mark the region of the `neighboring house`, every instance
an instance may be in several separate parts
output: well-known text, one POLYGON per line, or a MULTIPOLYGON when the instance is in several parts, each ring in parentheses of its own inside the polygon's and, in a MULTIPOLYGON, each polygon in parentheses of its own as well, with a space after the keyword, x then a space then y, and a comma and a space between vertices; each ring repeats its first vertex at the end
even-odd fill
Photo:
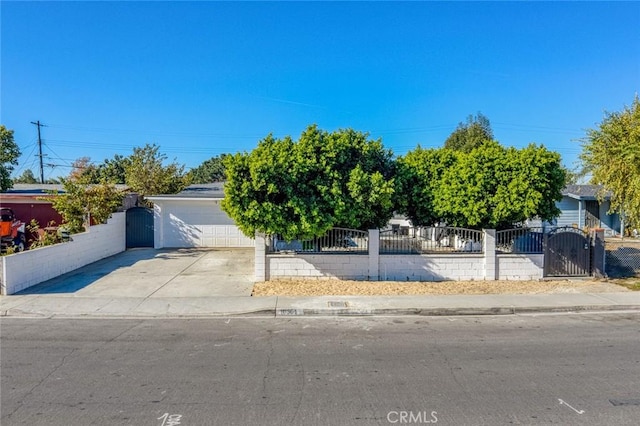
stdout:
MULTIPOLYGON (((602 194, 602 202, 599 197, 603 188, 598 185, 568 185, 562 192, 563 197, 561 201, 557 203, 557 207, 561 210, 561 215, 551 224, 554 226, 569 226, 584 229, 604 228, 606 236, 612 236, 620 234, 622 225, 618 214, 609 214, 611 193, 606 193, 602 194)), ((529 221, 529 226, 540 226, 540 221, 529 221)))
POLYGON ((394 213, 393 217, 389 221, 387 227, 385 227, 385 230, 393 230, 397 234, 408 234, 412 226, 411 221, 403 215, 396 213, 394 213))
POLYGON ((609 214, 610 206, 611 192, 603 192, 601 202, 599 197, 603 189, 600 185, 568 185, 563 191, 563 200, 557 204, 562 213, 556 220, 556 225, 561 226, 572 226, 576 224, 578 228, 603 228, 606 235, 610 236, 620 234, 621 230, 621 223, 619 214, 609 214))
POLYGON ((62 191, 62 185, 52 184, 14 184, 13 188, 8 189, 5 193, 0 193, 0 207, 4 207, 11 208, 18 219, 28 224, 32 219, 36 220, 41 228, 45 227, 52 221, 59 225, 62 221, 61 217, 46 198, 50 198, 54 196, 46 191, 62 191))
POLYGON ((224 196, 223 183, 194 184, 177 194, 150 196, 146 198, 154 203, 154 248, 204 247, 255 247, 254 239, 246 237, 238 228, 233 220, 222 210, 220 205, 224 196))

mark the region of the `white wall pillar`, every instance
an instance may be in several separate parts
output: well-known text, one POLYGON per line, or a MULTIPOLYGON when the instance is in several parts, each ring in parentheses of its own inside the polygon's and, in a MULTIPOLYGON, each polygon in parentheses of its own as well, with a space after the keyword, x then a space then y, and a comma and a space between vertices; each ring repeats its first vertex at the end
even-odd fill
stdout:
POLYGON ((368 248, 369 270, 369 281, 379 281, 379 261, 380 231, 377 229, 373 229, 368 231, 368 248))
POLYGON ((578 228, 581 229, 585 226, 585 224, 583 218, 584 214, 583 213, 583 202, 584 201, 580 200, 578 202, 578 228))
POLYGON ((164 216, 165 214, 162 208, 162 204, 161 204, 156 201, 153 205, 154 223, 154 249, 160 249, 164 247, 164 231, 163 227, 164 223, 164 216))
POLYGON ((255 275, 255 282, 262 282, 266 281, 267 277, 266 264, 266 237, 264 233, 256 232, 255 237, 255 261, 254 265, 255 275))
POLYGON ((496 231, 492 229, 484 230, 483 246, 484 260, 484 280, 496 280, 497 276, 497 272, 496 243, 496 231))

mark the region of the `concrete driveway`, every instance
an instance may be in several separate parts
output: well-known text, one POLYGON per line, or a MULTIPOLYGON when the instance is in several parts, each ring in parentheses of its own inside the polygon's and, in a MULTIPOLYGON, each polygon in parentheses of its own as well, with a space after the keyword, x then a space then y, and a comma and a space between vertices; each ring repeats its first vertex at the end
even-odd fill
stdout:
POLYGON ((97 262, 25 290, 18 294, 60 294, 90 297, 127 297, 131 298, 168 297, 250 296, 254 280, 254 249, 237 248, 221 249, 175 249, 171 250, 139 249, 132 249, 97 262))

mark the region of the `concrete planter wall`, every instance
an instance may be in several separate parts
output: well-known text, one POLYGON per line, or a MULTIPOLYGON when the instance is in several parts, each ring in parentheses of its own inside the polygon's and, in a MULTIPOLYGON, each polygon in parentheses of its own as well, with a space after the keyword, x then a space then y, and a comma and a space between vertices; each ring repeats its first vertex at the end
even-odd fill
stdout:
POLYGON ((126 249, 125 232, 126 221, 124 213, 114 213, 107 223, 90 227, 88 232, 72 235, 72 241, 40 248, 2 257, 1 268, 1 288, 3 296, 13 294, 45 281, 99 260, 122 252, 126 249))

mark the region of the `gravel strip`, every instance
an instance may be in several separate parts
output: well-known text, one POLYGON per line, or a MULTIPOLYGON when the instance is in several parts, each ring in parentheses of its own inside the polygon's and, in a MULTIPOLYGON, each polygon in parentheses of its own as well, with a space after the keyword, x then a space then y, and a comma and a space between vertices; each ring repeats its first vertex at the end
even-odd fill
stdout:
POLYGON ((468 295, 481 294, 532 294, 555 293, 598 293, 631 291, 625 287, 608 282, 595 280, 516 281, 457 281, 423 282, 357 281, 331 279, 327 280, 309 279, 294 280, 288 279, 255 283, 252 296, 307 296, 340 295, 368 296, 381 295, 441 295, 464 294, 468 295))

